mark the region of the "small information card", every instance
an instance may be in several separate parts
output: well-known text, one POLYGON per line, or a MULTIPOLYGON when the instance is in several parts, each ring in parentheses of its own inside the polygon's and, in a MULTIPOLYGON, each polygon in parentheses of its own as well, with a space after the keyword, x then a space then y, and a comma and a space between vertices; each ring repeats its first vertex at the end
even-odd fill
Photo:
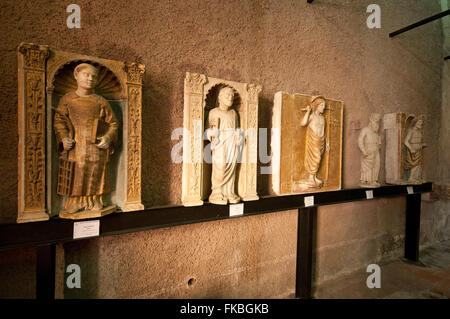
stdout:
POLYGON ((366 190, 366 199, 373 199, 373 190, 366 190))
POLYGON ((76 239, 82 238, 99 236, 100 220, 96 219, 98 220, 87 221, 77 222, 74 223, 73 238, 76 239))
POLYGON ((304 201, 305 207, 309 207, 314 206, 314 196, 306 196, 305 198, 304 196, 304 201))
POLYGON ((237 204, 230 204, 229 209, 229 215, 230 217, 239 216, 244 214, 244 203, 241 203, 237 204))
POLYGON ((413 186, 407 186, 407 193, 410 194, 414 194, 413 186))

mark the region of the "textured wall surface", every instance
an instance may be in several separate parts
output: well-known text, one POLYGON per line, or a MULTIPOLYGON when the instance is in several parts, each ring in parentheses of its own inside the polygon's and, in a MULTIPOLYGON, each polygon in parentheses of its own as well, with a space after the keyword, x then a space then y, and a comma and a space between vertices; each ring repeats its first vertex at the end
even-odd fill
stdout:
MULTIPOLYGON (((48 45, 52 48, 111 59, 140 62, 146 65, 143 88, 143 201, 146 207, 181 203, 182 165, 170 162, 171 149, 178 141, 171 141, 171 131, 183 124, 183 81, 186 71, 202 73, 214 77, 263 85, 259 103, 259 127, 270 128, 274 93, 281 90, 291 93, 321 94, 344 102, 343 188, 357 187, 359 181, 359 153, 356 143, 360 128, 366 125, 371 112, 386 113, 400 111, 426 115, 426 178, 435 182, 448 164, 448 153, 439 153, 439 146, 448 145, 448 69, 442 66, 443 29, 441 22, 433 22, 390 40, 388 33, 441 11, 440 2, 431 0, 375 1, 381 6, 381 29, 368 29, 366 25, 368 0, 317 0, 312 4, 296 0, 235 0, 145 1, 131 0, 75 1, 81 8, 81 29, 68 29, 66 25, 66 4, 49 0, 29 1, 4 0, 0 4, 1 19, 0 50, 2 59, 0 73, 2 111, 0 115, 0 134, 2 138, 0 176, 0 222, 13 222, 17 209, 17 46, 22 41, 48 45), (441 88, 442 73, 446 74, 446 94, 441 88)), ((294 292, 297 214, 293 211, 238 219, 198 224, 76 242, 58 246, 57 297, 289 297, 294 292), (64 288, 65 266, 77 262, 82 268, 82 287, 79 291, 64 288)), ((405 202, 403 197, 321 207, 316 219, 314 272, 317 284, 361 268, 374 261, 402 256, 405 202)), ((0 296, 32 297, 34 293, 34 250, 0 251, 0 296)), ((449 238, 449 203, 442 202, 423 203, 422 243, 449 238)), ((270 175, 258 175, 258 191, 260 195, 272 194, 270 175)))

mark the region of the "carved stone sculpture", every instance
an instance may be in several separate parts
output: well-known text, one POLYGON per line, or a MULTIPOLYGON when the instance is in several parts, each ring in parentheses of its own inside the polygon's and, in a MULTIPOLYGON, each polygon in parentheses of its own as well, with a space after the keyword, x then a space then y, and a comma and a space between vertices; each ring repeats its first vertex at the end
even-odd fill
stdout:
POLYGON ((321 97, 316 97, 312 99, 312 106, 309 105, 301 111, 307 111, 299 125, 306 127, 305 152, 305 157, 304 168, 309 178, 302 180, 298 183, 299 187, 307 189, 310 188, 317 188, 323 186, 323 181, 316 176, 319 169, 325 149, 326 148, 329 152, 329 145, 325 135, 325 119, 323 115, 326 105, 326 101, 321 97))
POLYGON ((204 200, 209 199, 212 203, 219 204, 234 203, 240 200, 247 201, 259 199, 256 190, 257 155, 258 105, 258 95, 262 88, 258 85, 236 82, 208 77, 204 75, 187 72, 185 80, 184 95, 184 125, 183 150, 183 170, 182 201, 184 206, 195 206, 202 205, 204 200))
POLYGON ((408 114, 399 112, 395 113, 385 114, 383 118, 383 125, 386 132, 386 158, 385 162, 386 182, 390 184, 396 184, 400 185, 409 184, 418 184, 423 183, 423 148, 426 146, 424 142, 423 126, 424 116, 422 115, 417 116, 413 114, 408 114))
POLYGON ((109 103, 101 96, 94 93, 98 77, 98 70, 92 64, 82 63, 74 69, 74 74, 78 87, 76 91, 65 94, 60 100, 58 107, 55 111, 54 126, 58 149, 60 153, 58 181, 58 194, 66 198, 64 208, 58 215, 63 218, 84 218, 99 217, 115 211, 115 205, 107 206, 104 196, 110 192, 108 165, 110 156, 114 154, 114 146, 117 142, 118 129, 119 125, 115 115, 109 103))
POLYGON ((381 185, 378 181, 380 168, 380 158, 381 138, 379 134, 379 124, 381 117, 379 113, 373 113, 370 117, 368 126, 364 127, 361 131, 358 138, 358 146, 361 152, 361 166, 360 171, 361 175, 360 182, 360 186, 367 188, 379 187, 381 185))
POLYGON ((419 116, 412 119, 410 126, 407 130, 405 139, 404 143, 406 147, 405 152, 405 159, 404 168, 409 175, 407 181, 411 183, 421 183, 423 182, 421 169, 423 160, 423 149, 426 145, 423 139, 423 116, 419 116))
POLYGON ((146 67, 140 64, 109 60, 79 54, 53 50, 46 46, 22 43, 18 49, 19 108, 19 159, 18 223, 45 220, 54 215, 72 213, 69 218, 84 218, 93 216, 72 212, 79 207, 93 208, 102 215, 108 211, 99 207, 107 202, 116 207, 118 211, 132 211, 144 209, 141 200, 141 147, 142 77, 146 67), (74 78, 75 66, 89 64, 81 73, 88 73, 87 79, 74 78), (94 92, 92 88, 95 73, 98 83, 94 92))
POLYGON ((343 103, 320 96, 311 96, 299 94, 292 95, 282 92, 276 92, 274 100, 274 107, 272 121, 274 131, 272 135, 272 179, 273 189, 276 194, 290 194, 334 190, 341 188, 342 125, 343 103))
POLYGON ((212 170, 211 187, 212 191, 208 201, 215 204, 239 203, 240 198, 235 192, 236 167, 239 153, 244 141, 239 128, 239 119, 236 111, 231 108, 234 101, 234 90, 230 87, 224 87, 219 92, 217 101, 219 105, 209 112, 208 125, 208 138, 211 142, 212 160, 212 170))

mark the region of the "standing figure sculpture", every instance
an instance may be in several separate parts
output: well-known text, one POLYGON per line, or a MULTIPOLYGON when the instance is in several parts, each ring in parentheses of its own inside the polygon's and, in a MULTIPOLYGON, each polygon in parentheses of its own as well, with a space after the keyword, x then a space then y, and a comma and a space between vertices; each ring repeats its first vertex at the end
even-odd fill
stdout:
POLYGON ((110 192, 108 177, 108 164, 110 155, 114 153, 114 146, 117 140, 118 130, 118 123, 109 103, 101 96, 94 93, 98 74, 98 70, 92 64, 82 63, 74 69, 74 76, 77 82, 77 90, 66 94, 62 97, 54 116, 54 130, 56 137, 58 150, 60 154, 60 165, 58 175, 58 194, 65 197, 64 207, 59 216, 63 218, 77 219, 81 218, 98 217, 112 212, 116 209, 114 205, 107 206, 104 196, 110 192))
POLYGON ((232 107, 234 100, 234 90, 230 87, 224 87, 219 91, 218 98, 218 106, 209 111, 207 137, 211 141, 212 159, 212 175, 211 179, 212 185, 212 192, 209 198, 209 202, 216 204, 224 205, 228 202, 233 203, 238 203, 241 199, 235 192, 235 185, 237 161, 241 146, 243 145, 244 139, 239 128, 239 120, 237 112, 232 107))
POLYGON ((300 124, 302 126, 307 126, 306 133, 306 138, 305 145, 306 143, 304 166, 305 171, 308 175, 308 179, 301 180, 300 184, 304 187, 311 188, 321 187, 323 185, 323 181, 318 178, 317 175, 325 149, 328 151, 329 147, 328 142, 325 137, 325 119, 323 115, 326 105, 325 99, 319 96, 314 98, 311 104, 312 106, 308 105, 306 109, 301 109, 306 112, 300 124))
POLYGON ((423 142, 423 135, 422 131, 423 127, 423 117, 419 116, 414 118, 411 123, 411 127, 407 130, 404 143, 406 147, 406 151, 404 165, 404 169, 410 171, 408 182, 418 183, 422 182, 422 173, 420 170, 422 164, 423 158, 423 148, 427 146, 423 142))
POLYGON ((361 169, 360 186, 369 188, 381 186, 378 180, 380 168, 380 158, 381 138, 378 133, 379 129, 379 124, 381 117, 379 113, 374 113, 370 116, 369 125, 363 128, 360 133, 358 139, 358 146, 362 154, 361 157, 361 169))

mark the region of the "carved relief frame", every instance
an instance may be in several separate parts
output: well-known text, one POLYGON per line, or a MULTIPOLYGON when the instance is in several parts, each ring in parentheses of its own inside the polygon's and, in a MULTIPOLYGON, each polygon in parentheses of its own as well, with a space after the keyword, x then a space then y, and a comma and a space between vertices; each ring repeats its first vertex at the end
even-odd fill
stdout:
POLYGON ((218 86, 231 86, 240 100, 240 128, 245 132, 245 144, 242 155, 242 160, 237 172, 237 194, 245 201, 258 200, 257 189, 257 144, 258 122, 258 96, 262 89, 259 85, 235 82, 209 77, 205 75, 187 72, 184 84, 184 124, 185 134, 183 140, 183 168, 182 191, 182 201, 184 206, 196 206, 201 205, 211 191, 208 187, 208 176, 205 172, 206 165, 204 159, 204 152, 205 142, 203 138, 205 127, 206 101, 208 93, 218 86))
POLYGON ((18 49, 18 123, 19 135, 18 166, 19 170, 18 191, 18 214, 17 223, 47 220, 50 216, 55 215, 56 187, 52 171, 57 170, 57 163, 52 160, 56 151, 52 134, 53 113, 52 109, 56 94, 55 87, 59 85, 56 79, 69 69, 71 65, 75 66, 79 62, 87 62, 101 67, 115 83, 115 97, 107 100, 116 102, 121 107, 123 128, 122 151, 117 161, 117 180, 112 201, 123 211, 131 211, 140 210, 144 208, 141 202, 141 150, 142 124, 142 78, 145 71, 144 65, 104 59, 72 53, 52 50, 48 46, 25 43, 21 43, 18 49))

